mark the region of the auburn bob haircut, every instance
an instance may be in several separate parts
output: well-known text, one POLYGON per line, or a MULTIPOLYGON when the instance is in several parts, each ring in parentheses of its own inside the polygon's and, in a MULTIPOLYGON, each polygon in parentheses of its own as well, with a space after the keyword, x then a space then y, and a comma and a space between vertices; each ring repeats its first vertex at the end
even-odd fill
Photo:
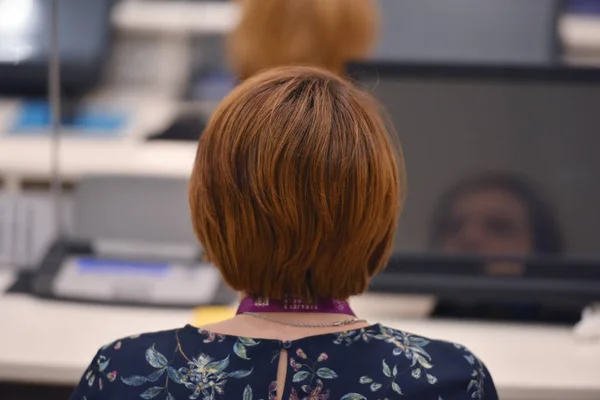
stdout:
POLYGON ((263 70, 281 66, 302 65, 320 67, 340 75, 344 73, 345 64, 349 61, 364 59, 368 54, 376 38, 376 34, 379 23, 379 10, 374 0, 240 0, 241 16, 239 24, 229 37, 228 44, 229 59, 234 69, 243 80, 263 70))
POLYGON ((378 107, 369 96, 342 79, 322 70, 305 67, 284 67, 260 74, 242 83, 220 104, 201 137, 190 182, 189 196, 194 229, 206 252, 208 259, 216 264, 226 282, 234 289, 252 296, 279 299, 290 296, 309 301, 319 298, 344 299, 365 292, 371 277, 383 268, 389 256, 402 201, 404 166, 403 160, 380 115, 378 107))

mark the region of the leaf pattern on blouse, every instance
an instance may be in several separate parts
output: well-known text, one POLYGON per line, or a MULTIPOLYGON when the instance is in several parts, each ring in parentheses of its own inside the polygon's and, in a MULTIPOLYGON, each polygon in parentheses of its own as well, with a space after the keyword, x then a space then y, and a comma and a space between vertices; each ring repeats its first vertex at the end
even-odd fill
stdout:
POLYGON ((180 354, 187 362, 187 366, 176 368, 170 365, 171 363, 165 356, 155 349, 155 344, 145 351, 146 362, 156 370, 147 376, 134 375, 120 378, 123 383, 130 386, 139 386, 149 382, 156 382, 165 376, 163 386, 152 386, 139 395, 144 399, 152 399, 162 393, 166 394, 167 399, 173 397, 169 391, 169 383, 183 386, 192 392, 188 398, 192 400, 202 397, 203 400, 214 399, 217 394, 222 396, 225 392, 224 388, 229 379, 239 379, 247 377, 252 373, 252 369, 244 370, 227 371, 230 362, 229 355, 225 358, 220 360, 215 360, 211 357, 203 353, 199 353, 196 357, 189 357, 184 352, 177 336, 177 346, 173 354, 173 358, 180 354))
POLYGON ((464 393, 460 399, 497 400, 497 395, 489 374, 483 363, 464 346, 426 339, 416 335, 378 325, 339 333, 319 335, 291 342, 230 336, 187 327, 181 329, 131 337, 119 340, 102 347, 88 369, 84 373, 80 384, 71 400, 108 400, 140 398, 146 400, 221 400, 237 398, 244 400, 277 400, 277 385, 275 381, 279 356, 284 348, 288 350, 288 372, 284 389, 284 400, 362 400, 421 399, 442 400, 446 397, 456 398, 456 393, 464 393), (459 386, 448 387, 448 382, 459 386))
POLYGON ((396 381, 397 376, 398 378, 399 373, 397 365, 395 365, 391 369, 384 358, 382 362, 382 370, 384 378, 383 383, 379 383, 372 378, 368 376, 363 376, 359 379, 359 383, 362 384, 369 385, 371 392, 376 392, 383 388, 386 390, 390 388, 399 395, 403 395, 400 385, 396 381))
MULTIPOLYGON (((357 341, 361 340, 367 343, 372 340, 380 340, 393 345, 392 355, 397 356, 404 355, 411 363, 409 369, 412 369, 411 376, 415 379, 425 378, 428 383, 433 385, 437 382, 437 378, 433 375, 427 373, 423 373, 423 370, 428 370, 433 368, 431 355, 424 349, 431 341, 405 332, 383 327, 379 329, 362 329, 355 331, 343 332, 337 335, 334 344, 344 344, 348 346, 357 341)), ((390 368, 384 368, 384 373, 390 368)), ((374 384, 376 388, 378 384, 374 384)), ((402 371, 403 374, 407 371, 402 371)))
POLYGON ((293 383, 301 384, 301 395, 297 393, 296 388, 292 388, 290 398, 290 400, 328 400, 330 391, 324 388, 324 384, 323 380, 332 380, 338 378, 338 374, 330 368, 323 365, 329 358, 326 353, 320 353, 315 360, 311 359, 300 347, 296 351, 297 360, 293 357, 289 358, 289 363, 294 372, 292 379, 293 383))
POLYGON ((471 353, 463 346, 454 343, 455 348, 463 351, 465 360, 472 366, 471 379, 468 384, 467 391, 473 399, 482 400, 484 397, 484 389, 485 379, 487 378, 486 374, 485 369, 482 362, 471 353))
MULTIPOLYGON (((116 370, 108 371, 111 359, 101 354, 99 354, 96 359, 95 366, 93 362, 84 374, 84 379, 88 386, 91 387, 97 382, 98 388, 101 392, 104 388, 103 377, 109 382, 114 382, 118 374, 116 370)), ((105 350, 112 346, 113 350, 119 350, 122 345, 122 341, 116 341, 108 344, 102 347, 101 351, 105 350)))

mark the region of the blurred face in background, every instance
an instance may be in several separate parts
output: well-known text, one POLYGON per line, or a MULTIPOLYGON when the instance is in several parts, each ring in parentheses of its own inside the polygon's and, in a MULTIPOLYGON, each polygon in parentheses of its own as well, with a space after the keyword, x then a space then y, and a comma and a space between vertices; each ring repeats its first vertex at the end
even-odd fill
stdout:
POLYGON ((497 254, 502 255, 508 254, 525 255, 533 252, 533 238, 529 212, 526 205, 520 198, 501 188, 488 187, 468 190, 456 198, 442 224, 440 247, 443 252, 458 253, 497 254))

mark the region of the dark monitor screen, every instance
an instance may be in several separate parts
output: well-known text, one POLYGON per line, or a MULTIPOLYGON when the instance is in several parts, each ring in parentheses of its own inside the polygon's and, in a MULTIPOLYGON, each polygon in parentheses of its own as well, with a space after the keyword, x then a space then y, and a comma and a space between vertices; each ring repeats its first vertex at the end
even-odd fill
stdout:
POLYGON ((426 253, 496 255, 564 255, 600 260, 600 157, 598 151, 600 147, 600 70, 549 68, 442 66, 423 66, 388 63, 353 65, 350 73, 381 102, 389 114, 403 147, 407 167, 408 189, 404 211, 397 229, 395 253, 426 253))
POLYGON ((188 78, 188 86, 183 96, 185 100, 194 101, 204 101, 216 103, 222 100, 237 84, 235 75, 230 69, 227 61, 226 48, 226 36, 222 35, 206 35, 198 37, 192 39, 192 58, 190 68, 190 75, 188 78))
MULTIPOLYGON (((47 67, 51 49, 52 8, 53 0, 0 0, 0 92, 31 92, 44 93, 47 87, 47 67)), ((63 88, 67 91, 75 91, 84 90, 95 83, 98 77, 109 41, 109 13, 113 0, 58 0, 60 54, 61 60, 63 88)))

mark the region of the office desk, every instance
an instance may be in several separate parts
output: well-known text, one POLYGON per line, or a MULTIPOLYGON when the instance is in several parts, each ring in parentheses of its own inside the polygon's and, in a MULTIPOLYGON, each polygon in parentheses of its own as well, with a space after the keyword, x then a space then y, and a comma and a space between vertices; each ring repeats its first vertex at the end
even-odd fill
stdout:
MULTIPOLYGON (((374 296, 364 296, 354 301, 354 307, 361 316, 370 317, 372 322, 379 320, 386 325, 427 336, 462 343, 476 353, 489 367, 503 400, 519 399, 538 400, 596 400, 600 398, 600 343, 584 343, 575 341, 569 329, 563 327, 515 325, 453 321, 435 321, 410 318, 403 319, 392 315, 394 309, 420 307, 425 310, 429 305, 428 299, 394 297, 380 303, 374 296), (390 300, 401 306, 397 308, 390 300)), ((99 347, 117 338, 136 333, 174 328, 190 322, 191 313, 185 310, 180 311, 81 305, 37 300, 23 295, 3 295, 0 299, 0 381, 23 382, 37 384, 75 385, 99 347)), ((11 280, 10 272, 0 272, 0 286, 7 286, 11 280)))
MULTIPOLYGON (((64 385, 76 385, 83 370, 91 360, 98 348, 116 338, 129 335, 137 332, 162 330, 184 325, 190 321, 190 311, 186 310, 182 311, 82 305, 39 300, 25 295, 16 294, 0 296, 0 380, 7 381, 64 385)), ((12 280, 10 272, 0 272, 0 285, 8 286, 12 280)))
MULTIPOLYGON (((98 96, 92 100, 100 103, 113 101, 130 110, 130 120, 125 130, 119 136, 112 138, 77 137, 67 136, 61 138, 59 148, 59 163, 62 179, 73 180, 87 174, 126 174, 131 173, 189 175, 196 150, 196 143, 171 143, 147 142, 144 136, 161 129, 169 123, 177 113, 177 102, 159 98, 142 100, 142 94, 130 94, 128 95, 115 95, 109 98, 98 96)), ((18 102, 0 99, 0 177, 16 186, 23 180, 49 178, 52 170, 52 141, 50 137, 37 135, 12 136, 6 134, 18 102)))

